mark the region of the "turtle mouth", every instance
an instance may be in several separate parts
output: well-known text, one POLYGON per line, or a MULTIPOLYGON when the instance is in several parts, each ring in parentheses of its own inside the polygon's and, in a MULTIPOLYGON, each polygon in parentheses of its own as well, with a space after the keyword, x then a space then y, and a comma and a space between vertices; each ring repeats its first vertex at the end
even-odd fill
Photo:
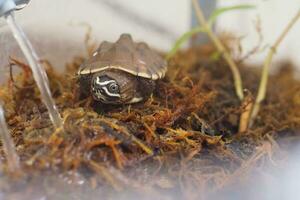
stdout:
POLYGON ((93 88, 93 95, 96 100, 105 101, 107 101, 106 97, 103 95, 101 94, 103 93, 102 89, 97 89, 93 88))

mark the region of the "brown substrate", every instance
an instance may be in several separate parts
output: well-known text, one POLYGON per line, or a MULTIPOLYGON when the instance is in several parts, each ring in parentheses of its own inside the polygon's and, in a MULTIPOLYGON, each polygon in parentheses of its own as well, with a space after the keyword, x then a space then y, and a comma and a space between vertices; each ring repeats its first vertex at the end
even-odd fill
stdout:
MULTIPOLYGON (((238 134, 239 116, 244 109, 234 92, 232 77, 229 69, 223 61, 214 61, 209 58, 213 51, 208 45, 199 49, 194 48, 177 54, 169 63, 169 70, 165 79, 158 83, 157 89, 151 98, 145 102, 128 106, 108 106, 93 102, 89 99, 77 100, 77 88, 75 73, 84 59, 79 57, 67 65, 65 74, 54 73, 52 65, 44 61, 48 73, 52 92, 64 121, 64 130, 54 130, 49 119, 44 105, 40 102, 39 93, 34 83, 28 66, 13 60, 13 63, 23 69, 23 73, 7 83, 0 89, 0 97, 5 103, 6 117, 20 158, 25 180, 37 184, 34 177, 46 177, 50 174, 58 174, 71 189, 64 195, 90 193, 110 195, 114 191, 129 191, 142 196, 149 194, 164 198, 174 193, 178 199, 194 198, 199 200, 199 194, 206 197, 209 192, 216 192, 233 184, 243 182, 255 168, 262 170, 271 163, 285 160, 282 148, 299 141, 300 113, 300 83, 294 79, 292 66, 287 63, 283 64, 280 73, 270 78, 267 97, 252 128, 246 132, 238 134), (283 142, 278 146, 279 137, 283 142)), ((249 93, 255 94, 259 81, 259 71, 241 66, 240 69, 245 87, 249 93)), ((44 194, 54 198, 60 189, 59 180, 45 187, 54 187, 50 195, 44 187, 44 194)), ((0 186, 8 195, 15 192, 5 184, 6 176, 0 186)), ((47 178, 38 182, 45 182, 47 178)), ((4 160, 3 149, 1 153, 4 160)))

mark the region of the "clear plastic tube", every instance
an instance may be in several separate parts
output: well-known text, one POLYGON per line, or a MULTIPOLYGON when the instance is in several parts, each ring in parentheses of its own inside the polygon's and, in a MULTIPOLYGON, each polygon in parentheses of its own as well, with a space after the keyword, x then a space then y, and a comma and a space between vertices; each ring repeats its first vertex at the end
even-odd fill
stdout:
POLYGON ((25 56, 28 61, 30 67, 31 67, 33 74, 33 76, 41 93, 41 97, 48 110, 50 118, 53 124, 56 128, 58 128, 62 126, 62 120, 52 97, 51 92, 49 87, 49 83, 46 72, 45 71, 43 67, 39 64, 39 60, 37 55, 30 42, 21 28, 16 22, 15 17, 14 19, 13 11, 5 16, 7 23, 11 30, 14 36, 25 56))
POLYGON ((15 172, 20 171, 19 157, 16 152, 15 150, 15 146, 9 132, 6 122, 2 105, 0 103, 0 132, 2 140, 2 144, 4 149, 8 165, 10 171, 15 172))

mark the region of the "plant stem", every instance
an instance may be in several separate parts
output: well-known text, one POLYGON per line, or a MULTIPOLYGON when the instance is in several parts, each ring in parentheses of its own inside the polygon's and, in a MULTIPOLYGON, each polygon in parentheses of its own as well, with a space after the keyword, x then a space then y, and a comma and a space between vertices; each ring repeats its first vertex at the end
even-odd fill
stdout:
POLYGON ((251 116, 252 109, 253 107, 254 101, 253 97, 249 91, 248 93, 245 97, 243 102, 242 103, 243 112, 241 113, 239 127, 239 133, 243 133, 244 132, 248 129, 249 123, 248 123, 251 116))
POLYGON ((241 77, 237 66, 230 55, 230 54, 221 42, 213 32, 211 28, 205 18, 203 14, 203 12, 200 5, 197 0, 192 0, 193 6, 195 10, 199 24, 206 30, 207 34, 217 49, 222 55, 225 60, 228 64, 232 72, 233 76, 236 93, 239 99, 242 100, 244 99, 243 89, 241 77))
POLYGON ((269 71, 272 59, 278 47, 291 29, 300 17, 300 9, 298 12, 292 19, 288 24, 284 30, 275 42, 273 46, 271 47, 263 65, 261 79, 257 95, 249 123, 250 127, 251 126, 253 122, 259 111, 260 106, 261 102, 265 99, 266 95, 267 86, 269 71))

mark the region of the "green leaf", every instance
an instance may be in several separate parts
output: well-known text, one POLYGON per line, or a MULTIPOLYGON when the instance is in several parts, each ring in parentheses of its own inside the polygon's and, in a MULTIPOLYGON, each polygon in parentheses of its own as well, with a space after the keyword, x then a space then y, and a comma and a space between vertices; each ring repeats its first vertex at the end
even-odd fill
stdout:
POLYGON ((197 33, 203 32, 207 32, 206 31, 204 28, 200 27, 196 27, 187 32, 182 35, 175 43, 173 47, 167 55, 166 58, 167 60, 171 58, 178 50, 183 44, 185 42, 192 36, 197 33))
POLYGON ((253 5, 244 4, 242 5, 231 6, 219 8, 213 11, 211 15, 208 20, 208 25, 210 26, 214 25, 213 24, 220 15, 229 11, 238 10, 240 10, 253 9, 257 7, 253 5))

